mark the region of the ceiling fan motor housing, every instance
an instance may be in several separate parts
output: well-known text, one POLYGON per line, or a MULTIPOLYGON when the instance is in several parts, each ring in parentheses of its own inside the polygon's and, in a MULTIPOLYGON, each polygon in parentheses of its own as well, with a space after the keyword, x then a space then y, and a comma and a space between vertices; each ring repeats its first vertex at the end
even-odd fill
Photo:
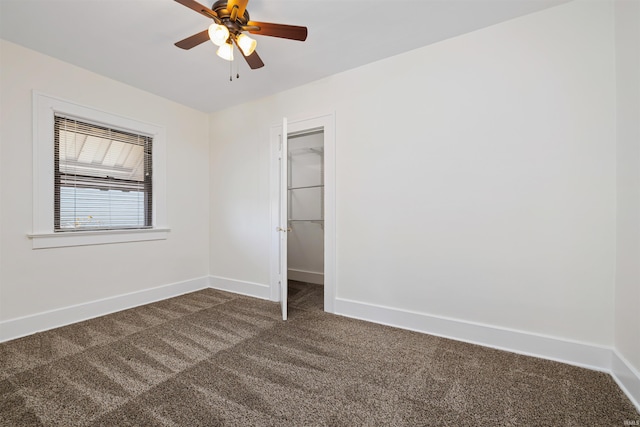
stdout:
POLYGON ((242 32, 242 27, 245 26, 250 19, 248 11, 247 12, 246 8, 242 16, 236 16, 235 22, 232 19, 232 11, 227 9, 227 4, 228 4, 226 0, 218 0, 213 4, 211 9, 217 14, 223 25, 227 27, 232 34, 236 35, 242 32))

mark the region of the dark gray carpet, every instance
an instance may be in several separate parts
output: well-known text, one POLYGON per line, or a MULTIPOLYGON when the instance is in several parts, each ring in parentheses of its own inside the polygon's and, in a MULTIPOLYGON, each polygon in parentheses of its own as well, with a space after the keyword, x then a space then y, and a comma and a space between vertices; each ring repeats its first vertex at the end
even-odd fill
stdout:
POLYGON ((0 344, 0 425, 5 426, 480 426, 624 426, 626 422, 640 420, 640 416, 608 374, 327 314, 320 310, 322 288, 301 288, 299 283, 291 291, 290 320, 282 322, 278 304, 209 289, 0 344))

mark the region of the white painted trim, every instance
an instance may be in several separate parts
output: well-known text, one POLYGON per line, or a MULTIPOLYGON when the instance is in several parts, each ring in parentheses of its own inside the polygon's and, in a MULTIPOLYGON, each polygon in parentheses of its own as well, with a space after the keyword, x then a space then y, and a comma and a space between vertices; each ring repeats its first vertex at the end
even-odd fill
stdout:
POLYGON ((67 325, 158 301, 209 287, 208 277, 202 277, 130 293, 102 299, 13 319, 0 322, 0 342, 67 325))
POLYGON ((110 230, 71 232, 48 233, 36 234, 27 234, 28 237, 33 240, 32 245, 33 249, 38 249, 58 247, 83 246, 85 245, 104 244, 145 241, 158 240, 164 240, 168 238, 169 229, 155 229, 110 230))
POLYGON ((303 270, 288 268, 288 277, 290 280, 294 280, 302 282, 323 285, 324 283, 324 274, 321 272, 315 272, 303 270))
POLYGON ((336 314, 415 331, 508 351, 552 360, 600 371, 610 371, 612 349, 589 344, 572 341, 477 323, 413 312, 343 299, 336 299, 336 314))
POLYGON ((635 406, 638 412, 640 413, 640 373, 614 348, 612 358, 611 374, 618 385, 632 402, 635 406))
POLYGON ((251 282, 216 276, 209 276, 210 287, 216 289, 253 297, 261 299, 271 299, 270 287, 269 285, 251 282))
POLYGON ((166 128, 162 126, 108 112, 45 94, 34 90, 32 94, 33 106, 33 229, 29 236, 32 240, 34 249, 95 244, 114 243, 147 240, 166 239, 168 226, 166 188, 166 128), (153 229, 157 229, 161 233, 145 235, 149 238, 142 238, 143 235, 132 237, 130 229, 126 233, 106 235, 94 233, 72 238, 47 237, 54 234, 54 164, 53 160, 54 134, 54 117, 56 113, 63 114, 93 123, 153 137, 153 184, 152 215, 153 229))

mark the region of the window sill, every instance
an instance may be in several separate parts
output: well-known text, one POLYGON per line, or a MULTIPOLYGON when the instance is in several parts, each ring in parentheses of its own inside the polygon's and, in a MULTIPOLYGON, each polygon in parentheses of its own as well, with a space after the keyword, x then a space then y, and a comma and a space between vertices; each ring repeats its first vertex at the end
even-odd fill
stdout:
POLYGON ((94 245, 159 240, 166 240, 170 229, 162 228, 154 229, 122 230, 88 231, 48 233, 28 234, 28 236, 32 241, 33 249, 94 245))

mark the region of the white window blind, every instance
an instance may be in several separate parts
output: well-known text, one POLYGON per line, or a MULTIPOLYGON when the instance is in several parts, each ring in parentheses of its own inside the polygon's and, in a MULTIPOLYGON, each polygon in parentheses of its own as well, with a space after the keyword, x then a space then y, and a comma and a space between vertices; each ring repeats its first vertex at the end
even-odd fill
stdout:
POLYGON ((131 133, 56 115, 55 119, 54 154, 55 167, 54 188, 54 228, 55 232, 98 230, 138 229, 152 228, 152 137, 131 133))

